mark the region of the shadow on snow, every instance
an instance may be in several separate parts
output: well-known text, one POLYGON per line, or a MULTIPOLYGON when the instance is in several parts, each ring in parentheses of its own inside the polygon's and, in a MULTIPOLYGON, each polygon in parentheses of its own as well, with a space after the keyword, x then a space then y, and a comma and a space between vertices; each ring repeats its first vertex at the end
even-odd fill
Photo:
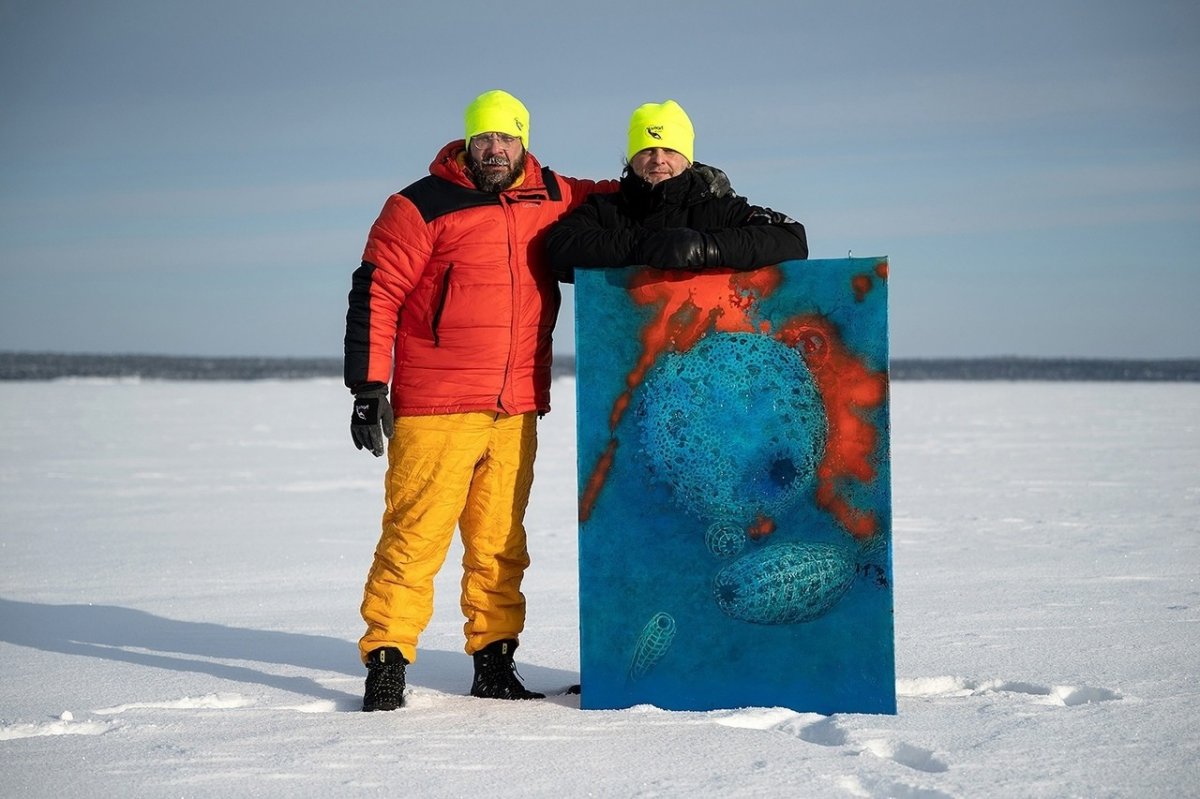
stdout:
MULTIPOLYGON (((310 676, 276 674, 267 669, 222 661, 246 661, 303 668, 337 675, 337 679, 365 677, 355 642, 327 636, 233 627, 212 623, 175 620, 134 609, 104 605, 58 605, 32 603, 0 598, 0 641, 55 653, 88 657, 179 672, 193 672, 242 683, 255 684, 334 702, 339 710, 359 710, 362 695, 328 688, 310 676)), ((420 650, 418 663, 409 668, 409 683, 453 694, 466 694, 471 680, 471 660, 462 652, 420 650)), ((578 681, 576 676, 557 669, 523 666, 522 670, 539 683, 578 681)))

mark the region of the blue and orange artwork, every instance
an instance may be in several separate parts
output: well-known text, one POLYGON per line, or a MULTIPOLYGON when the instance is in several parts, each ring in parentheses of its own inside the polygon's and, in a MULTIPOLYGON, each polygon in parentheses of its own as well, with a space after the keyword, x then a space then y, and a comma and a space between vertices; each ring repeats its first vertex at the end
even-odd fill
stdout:
POLYGON ((640 267, 575 271, 582 708, 595 709, 650 704, 677 711, 775 705, 807 712, 895 713, 888 402, 887 261, 881 257, 786 262, 752 271, 666 271, 640 267))

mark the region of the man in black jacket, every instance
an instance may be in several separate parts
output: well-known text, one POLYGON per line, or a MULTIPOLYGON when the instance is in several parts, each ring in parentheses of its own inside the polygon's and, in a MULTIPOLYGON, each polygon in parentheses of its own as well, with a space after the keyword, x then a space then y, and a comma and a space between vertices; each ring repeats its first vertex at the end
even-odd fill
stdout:
POLYGON ((707 182, 692 169, 694 129, 686 113, 674 100, 639 106, 630 119, 626 168, 616 194, 592 194, 586 202, 550 229, 545 242, 550 261, 560 280, 572 283, 574 268, 646 265, 661 269, 719 267, 750 269, 809 256, 804 225, 767 208, 754 206, 732 193, 716 198, 707 182))

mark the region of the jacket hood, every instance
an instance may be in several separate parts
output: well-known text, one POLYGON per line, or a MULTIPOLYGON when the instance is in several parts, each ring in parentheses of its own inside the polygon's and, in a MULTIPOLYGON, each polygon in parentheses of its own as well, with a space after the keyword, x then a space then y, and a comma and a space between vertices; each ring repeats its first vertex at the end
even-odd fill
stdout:
MULTIPOLYGON (((465 140, 459 139, 449 143, 442 148, 429 166, 429 170, 431 175, 468 188, 477 189, 465 168, 465 162, 467 157, 465 140)), ((534 155, 526 150, 526 161, 523 174, 516 184, 500 193, 518 192, 528 190, 543 190, 542 167, 534 155)))
POLYGON ((636 175, 628 166, 620 180, 620 191, 631 208, 641 215, 665 206, 685 207, 695 204, 711 197, 711 191, 706 181, 692 168, 687 169, 677 176, 653 185, 636 175))

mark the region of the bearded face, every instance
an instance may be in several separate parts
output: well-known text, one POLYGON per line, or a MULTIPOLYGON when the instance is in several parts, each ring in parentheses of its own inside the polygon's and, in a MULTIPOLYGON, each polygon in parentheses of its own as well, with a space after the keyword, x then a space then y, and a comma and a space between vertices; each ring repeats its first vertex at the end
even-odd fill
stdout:
POLYGON ((518 144, 516 153, 509 153, 499 146, 479 154, 472 148, 468 148, 465 170, 478 188, 486 192, 500 192, 512 186, 524 170, 526 155, 525 149, 518 144))

